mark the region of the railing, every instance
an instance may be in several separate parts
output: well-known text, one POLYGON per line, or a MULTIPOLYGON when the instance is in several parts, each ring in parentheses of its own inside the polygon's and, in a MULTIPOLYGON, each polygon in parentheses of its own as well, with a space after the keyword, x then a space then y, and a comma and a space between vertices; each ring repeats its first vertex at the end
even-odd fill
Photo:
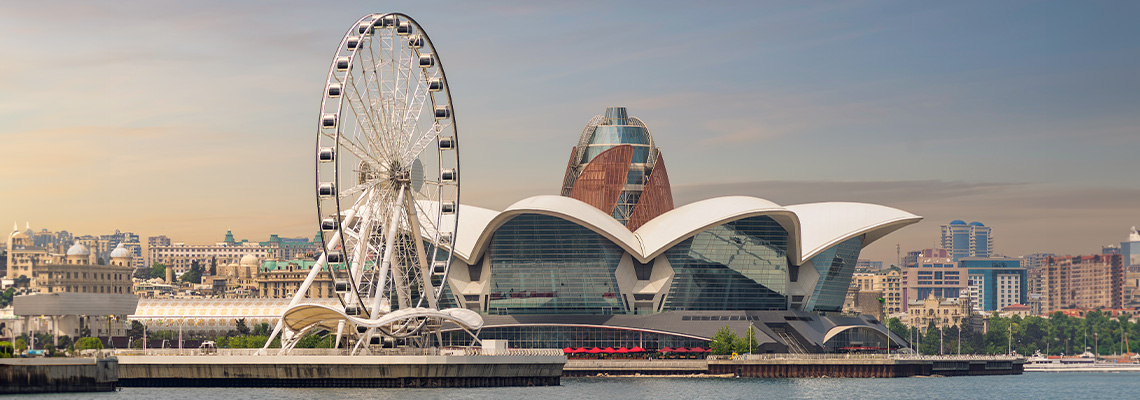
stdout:
POLYGON ((737 361, 760 360, 831 360, 846 359, 883 360, 887 359, 898 360, 1002 360, 1007 361, 1019 359, 1020 357, 1001 355, 925 355, 883 354, 805 354, 772 353, 768 354, 713 355, 707 355, 707 360, 733 360, 737 361))
MULTIPOLYGON (((562 356, 563 352, 559 349, 510 349, 492 352, 483 349, 479 347, 432 347, 428 348, 391 348, 363 350, 358 356, 437 356, 441 355, 450 356, 562 356)), ((278 355, 280 348, 267 349, 259 354, 260 349, 235 349, 221 348, 219 349, 145 349, 104 350, 102 354, 118 356, 253 356, 265 355, 272 356, 278 355)), ((294 348, 288 355, 301 356, 349 356, 351 349, 316 349, 306 348, 300 349, 294 348)))

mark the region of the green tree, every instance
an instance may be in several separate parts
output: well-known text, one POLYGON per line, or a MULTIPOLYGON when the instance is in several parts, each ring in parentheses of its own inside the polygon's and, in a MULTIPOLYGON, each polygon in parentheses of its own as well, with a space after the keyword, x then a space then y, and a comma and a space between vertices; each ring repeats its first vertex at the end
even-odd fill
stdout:
POLYGON ((270 332, 270 326, 267 322, 254 325, 252 332, 253 335, 257 335, 268 336, 270 332))
POLYGON ((13 287, 9 287, 9 288, 0 293, 0 308, 6 307, 11 304, 15 295, 16 289, 13 287))
POLYGON ((150 276, 152 278, 165 278, 166 268, 165 264, 159 263, 152 264, 150 276))
POLYGON ((61 350, 66 350, 72 348, 72 338, 66 335, 61 335, 57 340, 57 348, 61 350))
POLYGON ((22 353, 28 349, 27 340, 25 337, 18 337, 15 341, 15 348, 17 351, 22 353))
POLYGON ((141 322, 137 321, 132 321, 130 327, 127 332, 127 336, 128 336, 136 340, 142 339, 145 333, 145 328, 141 322))
POLYGON ((745 335, 734 341, 734 352, 740 354, 746 354, 757 350, 759 346, 756 340, 755 329, 751 324, 746 330, 745 335))
POLYGON ((104 347, 102 341, 97 338, 91 337, 83 337, 77 341, 75 346, 76 350, 99 349, 103 349, 104 347))
POLYGON ((242 319, 236 319, 236 325, 235 329, 238 335, 246 336, 250 334, 251 332, 249 328, 246 323, 246 321, 243 317, 242 319))
POLYGON ((710 348, 713 354, 723 355, 732 353, 735 347, 735 343, 738 339, 737 334, 727 326, 724 326, 717 331, 710 341, 710 348))
POLYGON ((200 284, 201 282, 202 272, 198 270, 190 270, 180 276, 180 281, 186 283, 191 283, 200 284))
POLYGON ((21 275, 14 279, 14 283, 15 287, 28 288, 30 283, 31 279, 24 275, 21 275))
POLYGON ((0 358, 10 358, 14 357, 15 353, 13 343, 6 341, 0 341, 0 358))

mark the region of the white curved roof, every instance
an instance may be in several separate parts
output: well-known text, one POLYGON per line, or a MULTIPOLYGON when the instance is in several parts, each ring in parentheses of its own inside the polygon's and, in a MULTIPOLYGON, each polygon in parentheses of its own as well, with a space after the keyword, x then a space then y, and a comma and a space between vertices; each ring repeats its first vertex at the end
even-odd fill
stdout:
POLYGON ((897 209, 885 206, 865 203, 831 202, 790 205, 787 209, 793 211, 799 218, 801 229, 801 262, 809 259, 830 247, 856 236, 866 234, 863 247, 900 228, 920 221, 922 217, 897 209))
MULTIPOLYGON (((504 224, 519 215, 530 214, 548 215, 574 222, 607 238, 632 254, 640 255, 642 251, 641 244, 635 235, 611 216, 584 202, 568 197, 553 195, 541 195, 527 198, 514 203, 496 216, 484 226, 478 238, 466 253, 470 255, 466 261, 469 263, 479 259, 486 248, 495 231, 504 224)), ((464 219, 461 213, 460 219, 462 224, 464 219)), ((457 253, 462 253, 457 246, 457 253)), ((461 233, 467 230, 460 228, 461 233)))
POLYGON ((119 243, 116 247, 110 254, 110 258, 125 258, 132 257, 132 253, 124 247, 123 243, 119 243))
POLYGON ((71 256, 87 256, 91 254, 87 247, 79 243, 75 243, 68 249, 66 255, 71 256))
POLYGON ((636 234, 640 237, 644 248, 643 262, 647 262, 677 243, 708 228, 741 219, 755 216, 766 215, 771 217, 783 226, 789 233, 788 254, 798 255, 798 248, 794 245, 799 229, 799 223, 795 213, 768 200, 745 196, 725 196, 694 202, 669 211, 647 222, 637 230, 636 234))
POLYGON ((824 250, 853 237, 865 234, 864 246, 902 227, 918 222, 921 217, 894 208, 873 204, 836 202, 804 204, 785 207, 764 199, 746 196, 725 196, 695 202, 669 211, 647 222, 633 233, 615 219, 587 203, 568 197, 552 195, 543 195, 527 198, 513 204, 501 212, 470 206, 461 206, 455 254, 468 265, 481 258, 496 230, 515 217, 524 214, 535 214, 553 216, 570 221, 587 228, 607 238, 643 262, 648 262, 676 244, 706 229, 737 220, 762 215, 771 217, 789 233, 787 254, 794 265, 799 265, 824 250))

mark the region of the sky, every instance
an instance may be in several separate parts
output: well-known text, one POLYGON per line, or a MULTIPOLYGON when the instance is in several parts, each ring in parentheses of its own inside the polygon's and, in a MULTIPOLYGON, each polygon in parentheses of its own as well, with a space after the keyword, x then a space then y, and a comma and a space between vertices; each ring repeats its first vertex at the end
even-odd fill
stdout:
POLYGON ((865 248, 863 257, 895 263, 896 246, 905 251, 938 246, 940 226, 952 220, 980 221, 993 228, 996 252, 1011 256, 1033 253, 1089 254, 1126 239, 1129 228, 1140 223, 1140 31, 1138 2, 688 1, 617 2, 433 1, 399 2, 245 1, 0 2, 0 221, 30 222, 32 229, 106 235, 116 229, 192 243, 216 243, 229 228, 239 239, 264 240, 271 234, 310 238, 316 231, 313 164, 317 117, 328 67, 344 33, 359 17, 372 12, 404 12, 426 29, 447 72, 461 147, 462 202, 499 210, 527 196, 558 193, 569 152, 587 121, 609 106, 623 106, 646 123, 666 158, 677 205, 723 195, 750 195, 785 204, 850 200, 888 205, 926 218, 865 248))

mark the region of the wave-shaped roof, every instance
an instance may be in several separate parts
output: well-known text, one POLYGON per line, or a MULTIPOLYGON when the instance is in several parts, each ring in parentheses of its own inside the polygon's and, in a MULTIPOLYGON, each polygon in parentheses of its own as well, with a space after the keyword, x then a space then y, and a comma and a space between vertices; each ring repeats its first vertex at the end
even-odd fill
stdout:
POLYGON ((481 258, 496 230, 517 216, 529 214, 552 216, 576 223, 605 237, 621 247, 642 262, 648 262, 678 243, 709 228, 741 219, 757 216, 769 216, 789 232, 788 254, 791 262, 798 265, 824 250, 852 237, 865 234, 864 246, 900 228, 920 221, 922 217, 898 209, 874 204, 833 202, 795 205, 785 207, 764 199, 746 196, 727 196, 698 201, 667 212, 649 221, 633 232, 607 214, 583 202, 569 197, 550 195, 540 195, 518 201, 501 212, 470 206, 461 206, 455 253, 463 261, 470 264, 481 258))

